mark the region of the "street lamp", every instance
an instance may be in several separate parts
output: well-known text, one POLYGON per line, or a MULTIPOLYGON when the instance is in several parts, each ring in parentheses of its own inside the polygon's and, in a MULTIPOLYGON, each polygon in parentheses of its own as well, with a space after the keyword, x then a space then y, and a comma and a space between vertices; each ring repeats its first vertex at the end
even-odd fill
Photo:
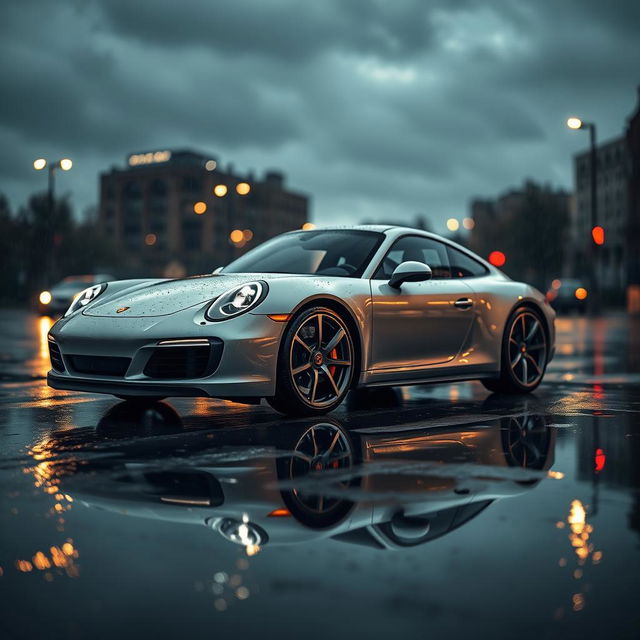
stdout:
POLYGON ((73 164, 72 160, 68 158, 63 158, 53 162, 49 162, 44 158, 38 158, 33 163, 34 170, 41 171, 48 167, 48 176, 47 205, 48 211, 46 227, 46 231, 47 261, 46 266, 47 274, 50 274, 52 264, 53 252, 53 220, 55 197, 55 172, 58 168, 64 171, 68 171, 72 168, 73 164))
POLYGON ((48 163, 45 158, 38 158, 33 163, 34 170, 41 171, 48 167, 48 202, 49 216, 51 217, 53 213, 54 195, 54 191, 55 185, 54 181, 55 177, 55 171, 59 168, 64 171, 69 171, 73 165, 72 160, 68 158, 63 158, 54 162, 48 163))
POLYGON ((600 298, 599 275, 598 261, 599 253, 596 247, 604 243, 604 232, 598 225, 597 175, 597 156, 596 125, 592 122, 586 122, 577 117, 573 116, 567 119, 566 123, 568 128, 573 130, 588 129, 590 136, 590 187, 592 243, 590 244, 592 259, 592 270, 594 295, 593 297, 595 310, 599 310, 600 298))

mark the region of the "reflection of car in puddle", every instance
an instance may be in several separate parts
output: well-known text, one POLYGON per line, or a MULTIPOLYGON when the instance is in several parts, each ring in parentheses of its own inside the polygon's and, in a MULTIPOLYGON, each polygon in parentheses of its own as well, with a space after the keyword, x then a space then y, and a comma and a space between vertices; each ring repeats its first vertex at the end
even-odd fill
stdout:
MULTIPOLYGON (((421 544, 442 535, 471 520, 495 500, 527 492, 544 478, 553 461, 555 433, 545 416, 532 414, 493 418, 482 424, 427 429, 414 423, 390 427, 388 431, 359 429, 349 432, 334 420, 310 420, 285 423, 278 429, 227 431, 174 435, 180 419, 166 404, 154 410, 160 436, 155 446, 131 440, 118 447, 118 458, 103 457, 78 467, 79 471, 63 481, 64 490, 86 505, 134 516, 207 525, 229 540, 254 550, 263 545, 303 542, 322 537, 380 548, 398 548, 421 544), (161 445, 164 435, 170 442, 161 445)), ((113 426, 114 414, 122 416, 128 405, 119 405, 106 415, 99 428, 113 426)))

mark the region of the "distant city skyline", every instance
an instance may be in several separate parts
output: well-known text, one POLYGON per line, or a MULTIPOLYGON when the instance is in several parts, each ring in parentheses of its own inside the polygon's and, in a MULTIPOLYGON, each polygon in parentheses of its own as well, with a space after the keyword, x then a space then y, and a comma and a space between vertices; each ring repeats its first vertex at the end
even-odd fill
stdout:
POLYGON ((427 217, 435 232, 446 232, 446 219, 466 217, 471 198, 489 196, 529 178, 571 190, 574 154, 586 148, 588 139, 566 129, 565 119, 572 114, 597 122, 600 141, 620 136, 635 105, 638 77, 640 5, 630 0, 609 6, 595 0, 523 3, 518 6, 497 0, 459 2, 406 0, 386 4, 330 1, 302 6, 289 0, 230 2, 143 0, 133 5, 122 0, 53 3, 35 0, 29 3, 5 2, 0 9, 0 53, 7 62, 1 72, 0 191, 7 195, 15 211, 32 192, 45 189, 46 175, 31 168, 36 157, 73 159, 73 169, 58 178, 57 194, 69 193, 76 213, 98 204, 98 174, 114 165, 123 166, 126 154, 137 149, 194 148, 213 153, 224 166, 231 162, 238 173, 283 170, 292 189, 310 194, 312 219, 318 224, 354 223, 363 219, 412 220, 418 213, 427 217))

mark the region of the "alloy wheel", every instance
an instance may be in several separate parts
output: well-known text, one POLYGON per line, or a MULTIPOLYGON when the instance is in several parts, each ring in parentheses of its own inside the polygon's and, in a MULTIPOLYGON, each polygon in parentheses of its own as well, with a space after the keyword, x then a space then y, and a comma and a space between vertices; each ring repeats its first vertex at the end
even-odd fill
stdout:
POLYGON ((549 430, 545 416, 536 414, 526 414, 521 416, 512 416, 504 419, 501 429, 506 458, 509 466, 533 469, 542 469, 547 458, 550 440, 549 430))
MULTIPOLYGON (((305 431, 299 439, 294 448, 294 454, 290 460, 288 472, 290 482, 304 478, 310 474, 320 474, 324 471, 335 471, 348 469, 353 466, 353 451, 352 446, 344 432, 331 423, 320 423, 312 426, 305 431)), ((334 496, 327 496, 294 488, 292 492, 296 505, 309 515, 326 516, 331 512, 344 505, 345 499, 334 496)), ((350 484, 350 480, 342 480, 335 483, 334 487, 345 490, 350 484)))
POLYGON ((537 385, 544 374, 547 355, 547 342, 545 332, 539 317, 533 312, 526 310, 522 310, 514 318, 510 328, 508 345, 510 366, 513 377, 524 387, 533 387, 537 385))
POLYGON ((310 315, 298 328, 291 342, 289 357, 290 375, 297 393, 305 403, 315 408, 322 408, 332 405, 345 394, 351 379, 353 364, 353 346, 347 327, 337 315, 321 312, 310 315))

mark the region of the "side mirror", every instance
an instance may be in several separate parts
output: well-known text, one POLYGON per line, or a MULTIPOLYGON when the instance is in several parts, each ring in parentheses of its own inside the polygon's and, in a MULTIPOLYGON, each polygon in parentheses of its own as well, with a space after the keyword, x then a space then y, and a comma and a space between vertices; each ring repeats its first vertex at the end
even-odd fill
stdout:
POLYGON ((432 277, 432 272, 429 266, 423 263, 415 261, 407 261, 398 265, 395 269, 389 281, 389 285, 393 288, 399 289, 404 282, 418 282, 430 280, 432 277))

